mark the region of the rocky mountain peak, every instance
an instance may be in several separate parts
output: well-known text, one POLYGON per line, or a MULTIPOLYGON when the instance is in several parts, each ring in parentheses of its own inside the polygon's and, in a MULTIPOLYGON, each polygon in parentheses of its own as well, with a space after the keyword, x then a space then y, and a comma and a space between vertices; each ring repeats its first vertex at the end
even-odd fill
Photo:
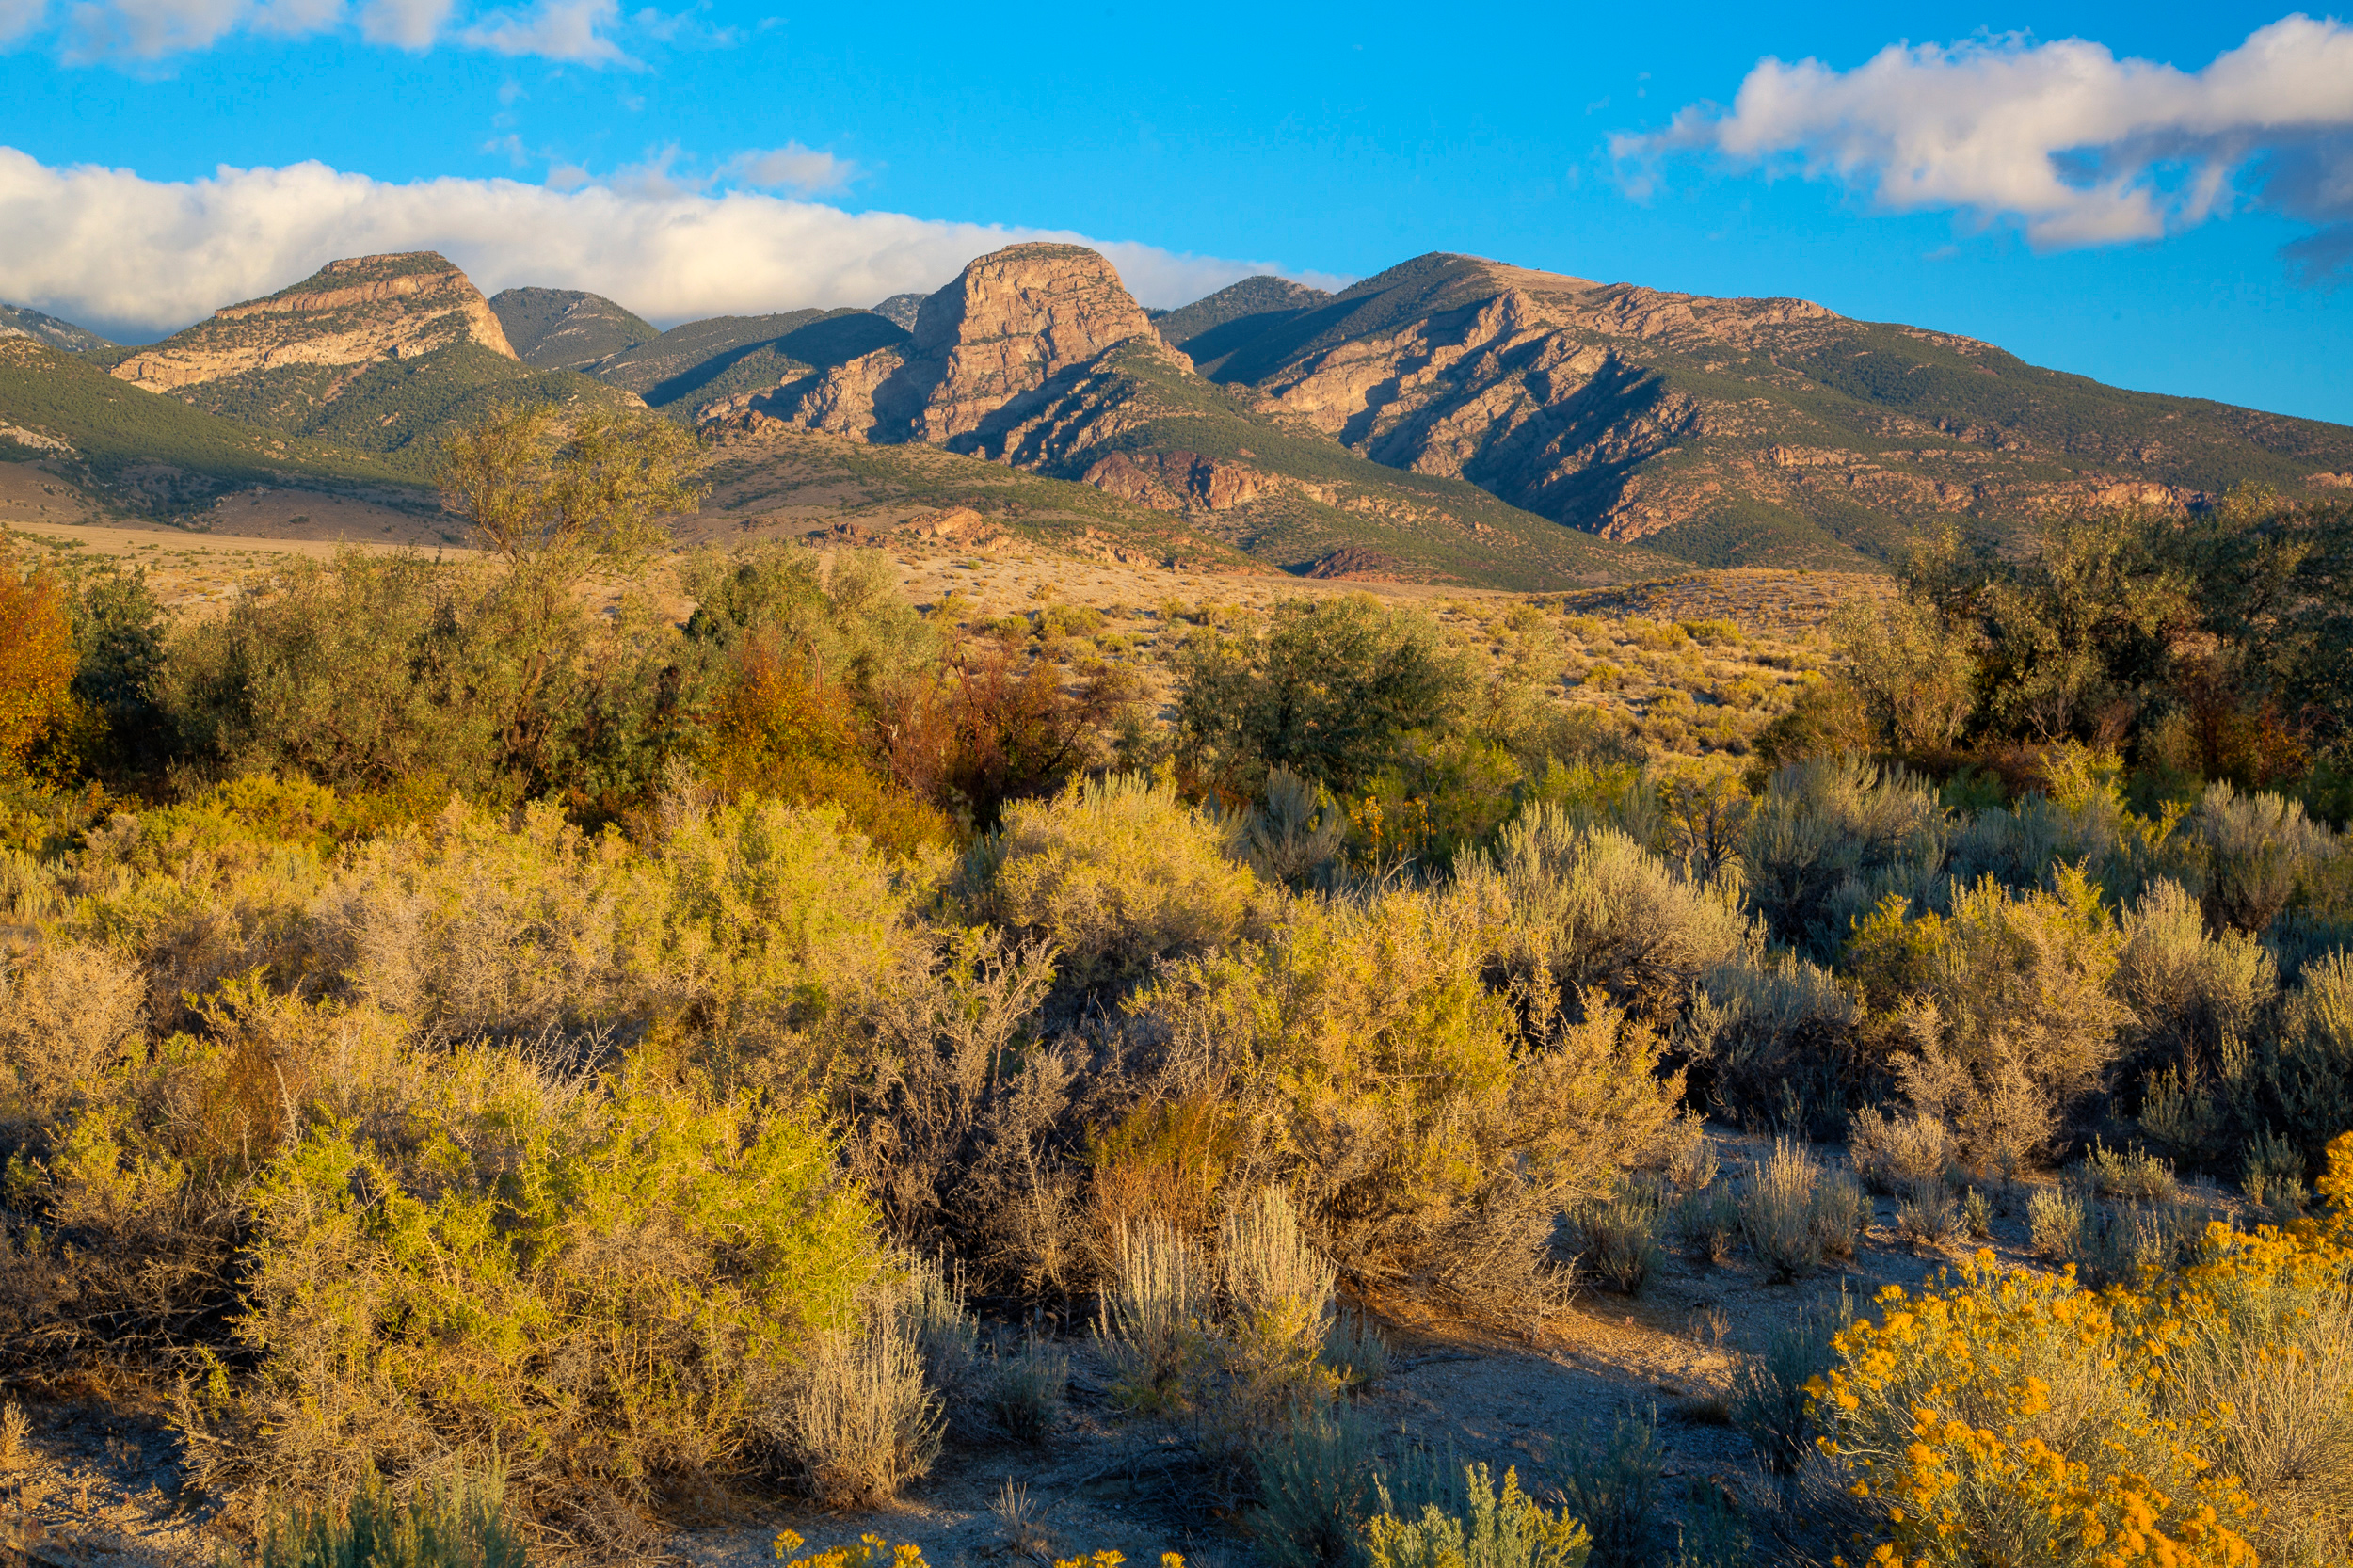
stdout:
POLYGON ((824 373, 705 408, 704 418, 735 421, 754 414, 878 442, 919 441, 940 445, 976 432, 982 424, 1068 371, 1096 360, 1115 345, 1143 340, 1161 353, 1170 353, 1107 259, 1085 247, 1028 242, 977 258, 951 283, 923 299, 916 313, 913 344, 878 349, 824 373))
POLYGON ((1149 319, 1126 290, 1111 263, 1097 252, 1080 247, 1048 242, 1012 246, 974 260, 952 282, 926 298, 917 312, 914 345, 917 356, 941 356, 968 347, 1015 340, 1031 340, 1046 356, 1048 372, 1091 359, 1113 344, 1155 333, 1149 319))
POLYGON ((509 360, 518 358, 490 305, 460 269, 434 251, 342 259, 327 264, 310 278, 267 296, 224 307, 208 319, 123 361, 112 374, 152 391, 165 392, 243 374, 297 366, 361 366, 384 360, 409 358, 469 341, 509 360))

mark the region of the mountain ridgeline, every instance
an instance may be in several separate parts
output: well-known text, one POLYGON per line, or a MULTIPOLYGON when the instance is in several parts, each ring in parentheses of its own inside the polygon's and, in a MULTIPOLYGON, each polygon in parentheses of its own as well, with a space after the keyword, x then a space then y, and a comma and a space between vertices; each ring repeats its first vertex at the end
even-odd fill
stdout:
POLYGON ((1689 566, 1881 567, 1945 525, 1999 541, 2063 507, 2129 504, 2189 509, 2243 482, 2310 499, 2353 488, 2353 428, 2194 399, 2132 392, 2030 365, 1983 342, 1897 325, 1856 322, 1798 298, 1709 298, 1545 273, 1457 254, 1424 255, 1334 295, 1274 277, 1253 277, 1175 311, 1144 311, 1101 255, 1075 245, 1022 244, 980 258, 931 296, 896 295, 869 310, 802 310, 656 327, 615 301, 586 292, 520 286, 486 299, 458 268, 434 252, 353 258, 144 347, 123 347, 38 312, 0 307, 0 429, 44 462, 71 461, 152 503, 255 482, 424 486, 441 436, 500 400, 643 407, 700 426, 738 472, 819 440, 884 452, 927 450, 926 485, 968 462, 1092 492, 1261 564, 1295 572, 1538 588, 1623 578, 1689 566))

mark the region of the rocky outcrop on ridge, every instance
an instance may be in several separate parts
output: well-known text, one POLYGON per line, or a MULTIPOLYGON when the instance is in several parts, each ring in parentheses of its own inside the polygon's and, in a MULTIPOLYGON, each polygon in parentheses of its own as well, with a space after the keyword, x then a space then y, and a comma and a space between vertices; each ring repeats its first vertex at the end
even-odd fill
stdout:
POLYGON ((912 332, 922 302, 926 296, 915 293, 904 293, 892 296, 870 308, 873 313, 881 315, 904 330, 912 332))
POLYGON ((1064 373, 1096 360, 1112 346, 1142 340, 1160 346, 1160 337, 1104 257, 1081 247, 1038 243, 1013 246, 971 262, 956 280, 921 301, 909 345, 881 348, 813 376, 713 403, 700 411, 703 422, 752 425, 763 419, 885 444, 914 441, 944 446, 980 431, 984 423, 1064 373))
POLYGON ((222 308, 209 319, 122 360, 111 374, 148 391, 168 392, 253 372, 296 367, 365 368, 372 364, 417 356, 470 342, 507 359, 517 358, 490 305, 459 269, 434 251, 332 261, 309 279, 269 296, 222 308))

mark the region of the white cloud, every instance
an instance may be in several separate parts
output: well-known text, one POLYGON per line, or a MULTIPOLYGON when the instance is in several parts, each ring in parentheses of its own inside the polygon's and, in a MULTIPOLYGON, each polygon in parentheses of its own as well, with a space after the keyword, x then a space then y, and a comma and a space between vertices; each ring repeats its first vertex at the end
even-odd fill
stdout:
POLYGON ((0 0, 0 44, 5 44, 37 29, 44 22, 47 8, 45 0, 0 0))
MULTIPOLYGON (((459 264, 486 293, 520 284, 591 289, 663 324, 717 314, 872 304, 896 293, 936 289, 973 257, 1021 239, 1048 238, 1093 245, 1112 260, 1138 299, 1173 307, 1273 265, 1184 255, 1132 242, 1098 243, 1074 233, 862 213, 759 193, 633 195, 596 183, 567 191, 508 180, 440 179, 396 185, 311 162, 280 168, 220 168, 214 177, 181 184, 144 180, 132 171, 91 167, 51 168, 16 150, 0 146, 0 297, 119 333, 162 332, 300 280, 332 258, 410 249, 438 249, 459 264)), ((1336 279, 1292 274, 1328 287, 1336 279)))
POLYGON ((539 0, 527 13, 493 12, 457 35, 463 43, 506 56, 529 56, 592 65, 637 65, 606 34, 619 19, 618 0, 539 0))
POLYGON ((260 0, 253 9, 248 24, 254 31, 286 37, 297 37, 328 30, 340 24, 344 19, 344 0, 260 0))
POLYGON ((844 189, 860 176, 861 171, 853 161, 842 159, 828 152, 811 150, 795 141, 775 150, 739 152, 721 166, 721 175, 761 189, 792 191, 802 194, 822 194, 844 189))
POLYGON ((1892 211, 1945 210, 2019 223, 2034 246, 2050 248, 2157 238, 2253 200, 2324 230, 2315 242, 2353 224, 2353 27, 2295 14, 2265 26, 2198 72, 2115 55, 2098 43, 2077 39, 2037 44, 2016 35, 1955 45, 1894 46, 1843 73, 1816 61, 1762 60, 1744 80, 1729 111, 1689 106, 1660 133, 1612 137, 1630 187, 1641 193, 1663 153, 1709 150, 1743 165, 1787 168, 1867 189, 1892 211))
POLYGON ((83 63, 122 55, 150 60, 169 54, 207 47, 245 20, 249 7, 242 0, 87 0, 68 8, 63 53, 69 63, 83 63))
MULTIPOLYGON (((525 8, 488 9, 460 30, 451 31, 457 0, 357 0, 357 29, 364 41, 419 52, 444 41, 507 56, 527 56, 594 66, 637 67, 640 63, 621 46, 623 36, 712 49, 733 43, 732 32, 711 28, 694 18, 643 9, 624 24, 617 0, 535 0, 525 8)), ((346 0, 70 0, 56 41, 62 59, 75 65, 109 60, 151 60, 209 47, 234 31, 291 38, 335 29, 348 21, 346 0)), ((49 14, 46 0, 0 0, 0 45, 40 31, 49 14)))
POLYGON ((368 0, 360 11, 360 29, 366 41, 417 51, 429 48, 449 20, 455 0, 368 0))

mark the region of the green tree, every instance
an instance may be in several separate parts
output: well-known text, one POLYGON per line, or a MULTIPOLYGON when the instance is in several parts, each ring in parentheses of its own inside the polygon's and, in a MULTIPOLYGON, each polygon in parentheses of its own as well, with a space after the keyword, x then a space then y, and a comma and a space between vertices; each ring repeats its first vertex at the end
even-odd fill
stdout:
POLYGON ((631 569, 668 538, 662 519, 694 509, 705 488, 693 480, 701 450, 695 435, 670 421, 596 408, 563 409, 540 405, 496 405, 481 423, 449 437, 439 476, 445 506, 467 520, 480 546, 518 568, 530 567, 568 586, 597 566, 631 569))
POLYGON ((1293 600, 1278 606, 1265 633, 1247 636, 1197 635, 1178 660, 1176 718, 1181 755, 1190 755, 1202 782, 1222 790, 1253 794, 1270 769, 1278 765, 1341 793, 1357 787, 1399 759, 1409 734, 1445 728, 1460 715, 1473 685, 1460 660, 1446 651, 1438 626, 1426 615, 1384 606, 1368 595, 1338 600, 1293 600))

